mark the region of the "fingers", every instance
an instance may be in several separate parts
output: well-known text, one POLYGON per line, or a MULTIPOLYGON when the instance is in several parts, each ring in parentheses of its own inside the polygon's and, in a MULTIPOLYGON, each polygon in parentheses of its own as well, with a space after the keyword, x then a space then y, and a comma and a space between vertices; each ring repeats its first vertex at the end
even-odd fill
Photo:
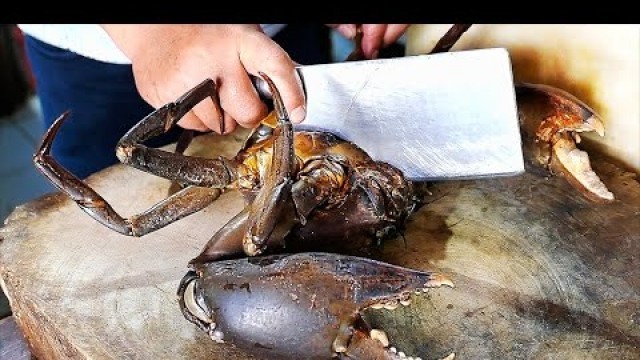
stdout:
MULTIPOLYGON (((234 131, 239 123, 239 122, 227 113, 225 111, 224 118, 224 122, 225 124, 224 133, 221 134, 228 134, 234 131)), ((257 125, 257 121, 256 124, 252 126, 252 127, 256 127, 254 126, 257 125)))
POLYGON ((362 31, 363 35, 362 40, 362 49, 366 58, 377 58, 379 49, 381 48, 384 40, 384 36, 386 29, 386 24, 362 24, 362 31))
POLYGON ((377 58, 380 49, 393 43, 399 39, 409 26, 409 24, 363 24, 362 27, 363 34, 362 43, 362 50, 367 58, 377 58))
MULTIPOLYGON (((245 69, 240 65, 235 65, 222 70, 223 72, 218 81, 218 92, 222 109, 224 109, 225 127, 225 133, 229 133, 230 119, 244 127, 255 127, 267 114, 267 105, 261 101, 245 69)), ((211 113, 214 109, 211 102, 203 102, 194 108, 195 113, 205 121, 204 116, 211 113)), ((208 121, 206 125, 216 130, 208 121)))
POLYGON ((177 124, 181 127, 187 129, 203 132, 209 131, 210 127, 200 120, 201 119, 192 112, 194 111, 189 111, 179 120, 177 124))
POLYGON ((262 71, 269 76, 279 91, 292 122, 299 123, 305 118, 306 114, 305 99, 302 84, 295 69, 295 64, 286 52, 266 35, 259 33, 253 33, 246 41, 242 43, 239 52, 240 60, 247 72, 256 76, 262 71))
POLYGON ((349 39, 353 39, 356 35, 356 24, 325 24, 328 26, 339 32, 341 34, 346 38, 349 39))
POLYGON ((138 51, 132 59, 133 70, 137 88, 142 97, 156 108, 175 100, 208 77, 216 82, 215 93, 220 100, 215 102, 208 98, 201 101, 177 123, 184 128, 202 131, 212 130, 221 133, 230 133, 238 124, 244 127, 254 127, 266 116, 267 106, 260 99, 248 74, 256 76, 261 72, 267 74, 278 88, 291 120, 298 124, 306 115, 304 94, 301 82, 295 69, 296 65, 285 51, 268 36, 263 33, 258 24, 238 25, 192 25, 159 26, 150 28, 135 27, 140 33, 140 43, 154 44, 144 51, 138 51))
POLYGON ((388 24, 384 36, 383 47, 390 45, 397 41, 406 31, 411 24, 388 24))
POLYGON ((179 126, 185 129, 193 130, 203 132, 215 131, 216 133, 223 134, 228 134, 232 132, 236 129, 237 125, 237 121, 227 113, 223 114, 224 122, 224 133, 220 133, 220 125, 217 121, 212 125, 208 125, 199 117, 195 115, 193 111, 191 111, 186 114, 183 117, 178 123, 179 126))

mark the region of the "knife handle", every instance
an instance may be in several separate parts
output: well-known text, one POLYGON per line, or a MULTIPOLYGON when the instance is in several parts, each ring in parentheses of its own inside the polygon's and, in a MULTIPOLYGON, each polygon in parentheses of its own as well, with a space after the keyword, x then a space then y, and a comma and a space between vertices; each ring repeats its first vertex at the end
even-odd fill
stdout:
MULTIPOLYGON (((262 78, 249 74, 251 80, 253 85, 257 92, 261 100, 270 103, 273 98, 268 85, 262 78)), ((301 68, 303 66, 297 66, 296 71, 297 75, 301 82, 303 90, 306 102, 307 91, 305 86, 304 77, 301 68)))
POLYGON ((252 75, 248 74, 260 98, 264 101, 268 101, 272 99, 272 95, 269 89, 269 87, 267 83, 262 78, 252 75))

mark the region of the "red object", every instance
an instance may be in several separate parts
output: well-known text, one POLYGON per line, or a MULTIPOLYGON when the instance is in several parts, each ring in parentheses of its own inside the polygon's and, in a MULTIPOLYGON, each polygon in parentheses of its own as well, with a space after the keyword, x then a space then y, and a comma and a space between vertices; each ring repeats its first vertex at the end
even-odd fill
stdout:
POLYGON ((36 85, 35 78, 31 70, 31 67, 27 57, 24 42, 24 35, 18 26, 13 26, 13 36, 21 56, 22 60, 23 68, 26 76, 27 76, 30 87, 33 92, 36 85))

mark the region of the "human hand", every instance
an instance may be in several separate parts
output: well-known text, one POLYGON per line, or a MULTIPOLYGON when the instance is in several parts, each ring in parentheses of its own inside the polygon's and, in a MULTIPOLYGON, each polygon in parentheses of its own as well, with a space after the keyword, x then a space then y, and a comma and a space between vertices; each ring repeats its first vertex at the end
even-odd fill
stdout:
POLYGON ((301 122, 305 115, 304 105, 305 101, 302 86, 295 70, 295 64, 284 50, 262 31, 258 24, 238 25, 190 25, 103 25, 104 29, 131 61, 136 85, 143 99, 157 108, 175 100, 208 77, 216 81, 223 114, 219 114, 212 102, 207 99, 198 104, 177 123, 184 128, 204 131, 213 130, 220 133, 222 117, 225 134, 233 131, 238 123, 244 127, 254 127, 266 116, 267 107, 260 99, 248 74, 257 75, 262 71, 271 78, 279 90, 292 122, 301 122))
MULTIPOLYGON (((379 50, 397 41, 406 31, 411 24, 362 24, 361 27, 363 37, 362 40, 362 50, 366 58, 371 59, 377 58, 379 50)), ((356 34, 356 24, 326 24, 333 28, 349 39, 353 39, 356 34)))

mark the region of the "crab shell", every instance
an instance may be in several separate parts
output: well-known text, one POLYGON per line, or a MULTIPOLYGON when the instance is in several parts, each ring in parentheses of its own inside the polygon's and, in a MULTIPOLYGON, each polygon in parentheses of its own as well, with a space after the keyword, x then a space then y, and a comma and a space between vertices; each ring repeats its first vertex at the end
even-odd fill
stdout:
POLYGON ((437 273, 412 270, 365 258, 319 252, 288 255, 276 255, 221 261, 197 265, 182 280, 178 292, 181 309, 185 317, 218 342, 228 342, 255 356, 270 359, 327 359, 336 358, 369 359, 407 359, 404 355, 391 346, 384 332, 370 327, 362 316, 361 311, 367 308, 395 308, 400 303, 407 304, 411 294, 425 292, 428 288, 454 285, 451 281, 437 273))

